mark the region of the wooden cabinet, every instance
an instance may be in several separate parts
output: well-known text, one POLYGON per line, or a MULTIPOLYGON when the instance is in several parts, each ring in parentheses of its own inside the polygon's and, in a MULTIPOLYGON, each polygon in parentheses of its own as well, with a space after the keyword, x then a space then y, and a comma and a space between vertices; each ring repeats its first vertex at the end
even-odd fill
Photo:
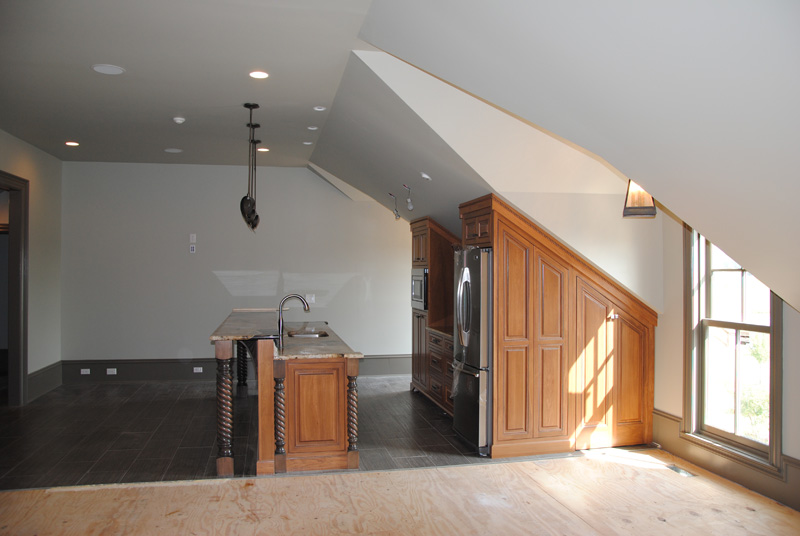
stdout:
POLYGON ((411 226, 412 236, 412 267, 419 267, 428 268, 428 248, 429 234, 427 222, 418 220, 411 226))
POLYGON ((453 407, 453 402, 450 397, 453 380, 453 372, 452 368, 454 347, 452 335, 443 333, 433 329, 429 328, 427 332, 429 389, 428 396, 448 413, 452 415, 453 407))
POLYGON ((500 457, 562 452, 591 447, 631 445, 650 442, 652 435, 654 335, 658 315, 622 287, 493 194, 461 205, 463 244, 493 248, 493 420, 491 456, 500 457))
POLYGON ((610 299, 603 291, 579 276, 577 280, 577 346, 579 353, 577 370, 578 422, 576 433, 576 448, 580 449, 649 443, 652 439, 652 361, 648 359, 648 342, 652 337, 647 328, 610 299))
POLYGON ((412 309, 412 378, 411 387, 420 391, 448 412, 452 413, 452 402, 449 397, 452 380, 452 372, 447 370, 452 360, 452 343, 454 292, 454 246, 461 242, 458 238, 429 217, 413 220, 410 224, 412 236, 412 266, 416 268, 428 268, 427 301, 428 311, 412 309), (433 339, 429 333, 429 328, 436 331, 433 339), (449 344, 449 355, 447 350, 449 344))
POLYGON ((427 328, 427 312, 413 309, 412 312, 412 381, 411 386, 421 391, 428 391, 428 356, 426 330, 427 328))

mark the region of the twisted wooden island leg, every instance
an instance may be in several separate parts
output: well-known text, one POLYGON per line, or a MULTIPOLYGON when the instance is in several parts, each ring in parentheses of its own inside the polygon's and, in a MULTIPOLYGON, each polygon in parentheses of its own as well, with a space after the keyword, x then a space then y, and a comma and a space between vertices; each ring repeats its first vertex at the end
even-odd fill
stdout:
POLYGON ((215 346, 215 352, 217 363, 217 439, 218 451, 216 464, 218 476, 233 476, 233 382, 231 361, 233 354, 233 341, 216 341, 215 346))

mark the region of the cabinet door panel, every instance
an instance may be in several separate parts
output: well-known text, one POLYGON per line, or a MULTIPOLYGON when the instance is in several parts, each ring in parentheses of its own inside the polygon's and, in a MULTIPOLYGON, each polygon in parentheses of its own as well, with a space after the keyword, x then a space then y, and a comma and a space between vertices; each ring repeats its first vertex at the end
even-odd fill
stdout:
POLYGON ((345 409, 345 362, 327 364, 289 362, 286 369, 287 375, 286 383, 287 407, 287 453, 316 452, 345 449, 345 428, 346 424, 345 409))
POLYGON ((592 289, 579 280, 578 291, 578 326, 577 341, 578 345, 579 381, 578 391, 580 412, 576 448, 607 447, 612 445, 613 407, 613 335, 609 321, 611 310, 610 304, 602 296, 598 296, 592 289))
POLYGON ((530 309, 529 305, 530 287, 530 254, 533 247, 515 238, 503 228, 503 276, 504 281, 503 312, 505 313, 504 340, 524 340, 529 338, 530 309))
POLYGON ((616 401, 617 407, 617 423, 641 423, 644 419, 643 393, 644 377, 644 335, 642 330, 621 316, 617 320, 618 324, 619 336, 617 368, 617 382, 620 387, 616 401))
POLYGON ((564 269, 549 263, 547 259, 537 254, 537 260, 539 291, 539 339, 563 339, 565 335, 564 331, 565 323, 564 319, 565 305, 565 276, 564 269))
POLYGON ((563 359, 562 346, 540 348, 537 370, 534 376, 538 381, 539 408, 538 415, 539 419, 538 432, 558 432, 565 431, 565 403, 564 388, 566 384, 565 369, 563 359))
POLYGON ((503 358, 502 382, 504 386, 503 397, 504 405, 499 429, 500 435, 499 440, 506 439, 517 439, 530 436, 529 394, 531 387, 529 383, 529 371, 530 365, 528 347, 512 347, 505 350, 503 358))

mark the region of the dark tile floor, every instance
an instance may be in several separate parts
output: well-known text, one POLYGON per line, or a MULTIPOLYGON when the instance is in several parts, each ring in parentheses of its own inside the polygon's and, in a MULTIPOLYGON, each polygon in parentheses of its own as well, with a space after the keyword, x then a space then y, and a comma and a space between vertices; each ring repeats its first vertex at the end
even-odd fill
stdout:
MULTIPOLYGON (((106 483, 182 480, 214 477, 216 469, 216 403, 215 382, 180 382, 120 383, 62 386, 22 408, 0 407, 0 490, 106 483)), ((361 470, 372 470, 440 466, 487 461, 471 453, 453 432, 451 419, 426 398, 409 390, 410 376, 359 377, 359 445, 361 470)), ((235 476, 255 476, 257 435, 256 390, 252 385, 236 393, 234 422, 235 476)))

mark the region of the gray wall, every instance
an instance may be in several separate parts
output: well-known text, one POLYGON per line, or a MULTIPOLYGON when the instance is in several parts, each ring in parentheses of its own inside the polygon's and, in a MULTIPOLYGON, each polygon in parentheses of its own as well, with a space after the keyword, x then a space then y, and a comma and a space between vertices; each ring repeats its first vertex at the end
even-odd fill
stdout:
POLYGON ((29 181, 30 185, 29 214, 28 348, 28 372, 32 373, 61 360, 61 161, 0 130, 0 169, 29 181))
POLYGON ((239 212, 239 201, 246 191, 246 167, 142 164, 63 163, 63 326, 62 351, 64 360, 107 359, 200 358, 214 356, 208 337, 234 307, 276 307, 282 295, 292 292, 317 295, 310 313, 303 313, 296 301, 286 303, 293 308, 285 314, 287 320, 325 320, 354 349, 370 355, 409 354, 411 347, 410 312, 407 288, 410 269, 410 234, 407 221, 395 221, 391 213, 371 199, 352 200, 305 168, 258 168, 258 210, 262 220, 255 234, 246 227, 239 212), (197 234, 196 253, 189 253, 189 234, 197 234))

